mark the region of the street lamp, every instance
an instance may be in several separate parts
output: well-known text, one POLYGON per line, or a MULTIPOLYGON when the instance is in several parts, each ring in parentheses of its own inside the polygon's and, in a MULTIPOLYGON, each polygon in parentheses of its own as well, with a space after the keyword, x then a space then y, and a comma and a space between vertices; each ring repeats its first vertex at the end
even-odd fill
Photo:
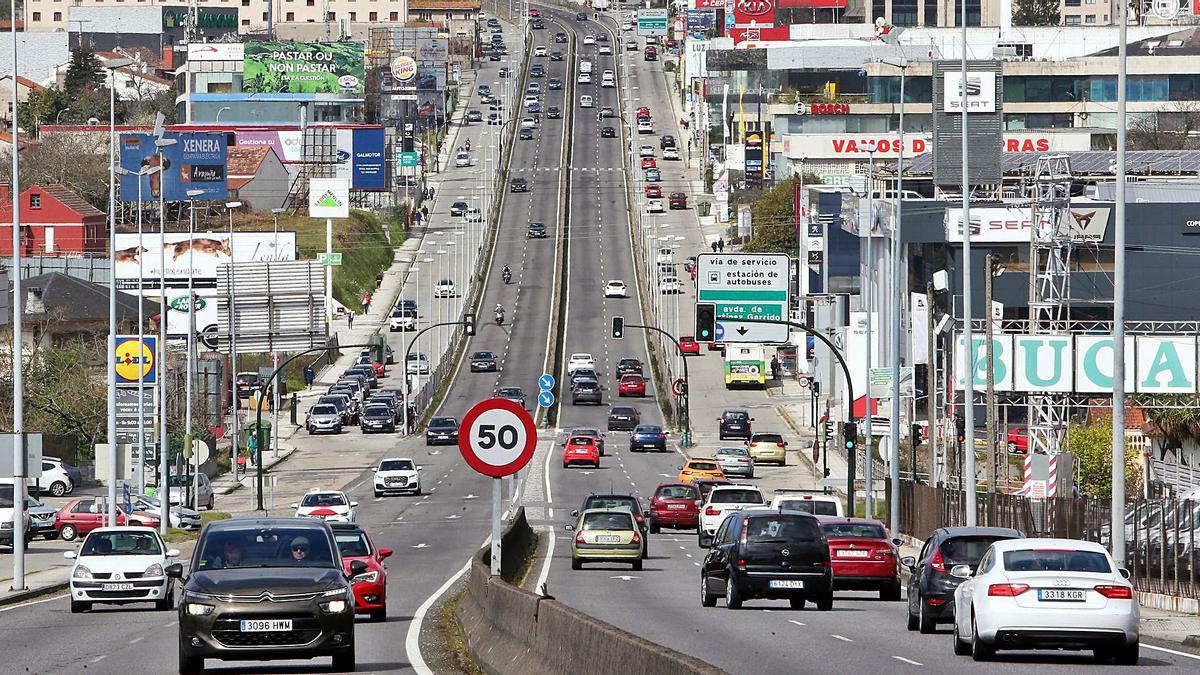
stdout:
MULTIPOLYGON (((185 388, 185 439, 184 448, 185 454, 194 452, 193 443, 193 422, 192 413, 194 372, 195 368, 195 353, 194 342, 196 326, 195 322, 196 298, 194 287, 194 249, 192 245, 194 237, 195 217, 194 207, 196 198, 205 194, 204 190, 193 189, 185 191, 189 201, 189 213, 188 236, 189 245, 188 266, 188 327, 186 343, 185 388)), ((189 483, 187 503, 194 509, 198 510, 198 476, 200 469, 200 460, 197 454, 195 468, 188 467, 192 475, 189 483)))
POLYGON ((220 114, 225 111, 231 110, 231 106, 224 106, 217 111, 214 124, 219 124, 220 120, 220 114))
POLYGON ((58 125, 61 117, 62 113, 68 112, 72 109, 68 107, 62 109, 56 114, 55 123, 56 127, 58 125))
POLYGON ((116 373, 115 352, 117 329, 116 250, 115 246, 116 224, 116 175, 115 88, 112 84, 112 70, 132 64, 132 59, 119 58, 105 61, 101 66, 109 71, 110 90, 109 149, 109 197, 108 201, 109 221, 109 320, 107 376, 107 437, 109 445, 111 462, 108 468, 108 489, 107 522, 109 526, 117 526, 117 492, 118 472, 116 432, 116 373))
MULTIPOLYGON (((160 534, 165 536, 170 525, 169 510, 168 475, 169 471, 168 457, 167 412, 167 382, 165 378, 167 367, 167 359, 156 356, 158 360, 159 400, 159 495, 163 509, 160 521, 160 534)), ((167 312, 165 268, 166 264, 165 243, 165 176, 160 176, 159 187, 160 224, 159 231, 160 240, 158 245, 160 270, 159 319, 159 332, 158 349, 160 357, 165 357, 167 349, 167 312)), ((163 149, 176 144, 178 140, 158 137, 154 141, 159 160, 158 167, 161 172, 165 165, 163 149)), ((156 125, 156 130, 160 130, 162 125, 156 125)))
POLYGON ((235 298, 234 239, 234 229, 233 218, 234 210, 242 206, 242 202, 234 201, 225 203, 228 213, 230 248, 230 258, 228 275, 229 283, 228 315, 231 395, 232 467, 235 481, 238 481, 238 461, 240 454, 240 437, 238 405, 239 401, 237 389, 237 355, 235 309, 234 302, 235 298))

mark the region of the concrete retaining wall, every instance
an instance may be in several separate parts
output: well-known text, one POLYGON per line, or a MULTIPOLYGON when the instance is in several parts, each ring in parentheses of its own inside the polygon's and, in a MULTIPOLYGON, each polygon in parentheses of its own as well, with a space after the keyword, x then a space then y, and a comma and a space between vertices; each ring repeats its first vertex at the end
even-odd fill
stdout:
MULTIPOLYGON (((712 665, 643 639, 558 602, 514 586, 497 577, 491 577, 488 564, 489 549, 484 549, 473 559, 469 574, 467 590, 458 605, 458 613, 473 659, 488 673, 494 675, 533 675, 639 673, 653 673, 657 675, 718 675, 725 672, 712 665)), ((514 548, 532 539, 532 532, 520 509, 502 536, 505 548, 512 541, 514 548)), ((505 576, 512 578, 511 570, 505 570, 505 576)))

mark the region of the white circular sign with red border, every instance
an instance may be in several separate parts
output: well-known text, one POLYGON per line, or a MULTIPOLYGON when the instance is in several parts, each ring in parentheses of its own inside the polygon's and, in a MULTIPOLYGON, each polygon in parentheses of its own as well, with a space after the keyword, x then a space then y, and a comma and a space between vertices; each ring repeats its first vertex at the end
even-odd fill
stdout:
POLYGON ((473 469, 484 475, 497 478, 515 474, 531 460, 536 446, 537 436, 532 416, 517 403, 506 399, 492 398, 476 404, 467 412, 462 421, 458 447, 463 457, 473 469))

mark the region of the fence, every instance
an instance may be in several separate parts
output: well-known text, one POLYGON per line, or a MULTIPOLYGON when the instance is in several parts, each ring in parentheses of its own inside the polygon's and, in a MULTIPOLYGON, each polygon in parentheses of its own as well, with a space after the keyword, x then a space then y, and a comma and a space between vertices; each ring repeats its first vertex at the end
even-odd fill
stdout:
MULTIPOLYGON (((1139 590, 1200 599, 1196 565, 1199 557, 1197 523, 1200 518, 1200 502, 1164 498, 1132 501, 1127 505, 1125 519, 1127 566, 1139 590)), ((1093 541, 1111 548, 1111 510, 1108 500, 1085 498, 1032 499, 1020 495, 977 493, 977 525, 1014 528, 1031 537, 1071 538, 1093 541)), ((966 526, 965 492, 954 488, 934 487, 902 480, 899 489, 901 533, 923 540, 938 527, 966 526)))

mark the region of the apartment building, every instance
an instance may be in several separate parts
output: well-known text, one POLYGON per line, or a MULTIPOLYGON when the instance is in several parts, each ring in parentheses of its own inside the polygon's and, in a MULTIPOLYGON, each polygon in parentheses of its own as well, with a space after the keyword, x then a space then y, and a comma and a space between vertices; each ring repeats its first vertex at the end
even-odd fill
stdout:
MULTIPOLYGON (((212 8, 237 9, 237 28, 241 33, 265 31, 269 22, 332 23, 343 21, 380 21, 403 22, 408 15, 407 0, 195 0, 195 5, 202 11, 212 8)), ((173 28, 186 18, 188 4, 176 1, 164 2, 153 0, 25 0, 24 15, 26 30, 44 32, 81 30, 80 26, 72 26, 71 9, 78 7, 162 7, 163 29, 173 28)), ((202 18, 199 22, 202 28, 207 20, 202 18)))

